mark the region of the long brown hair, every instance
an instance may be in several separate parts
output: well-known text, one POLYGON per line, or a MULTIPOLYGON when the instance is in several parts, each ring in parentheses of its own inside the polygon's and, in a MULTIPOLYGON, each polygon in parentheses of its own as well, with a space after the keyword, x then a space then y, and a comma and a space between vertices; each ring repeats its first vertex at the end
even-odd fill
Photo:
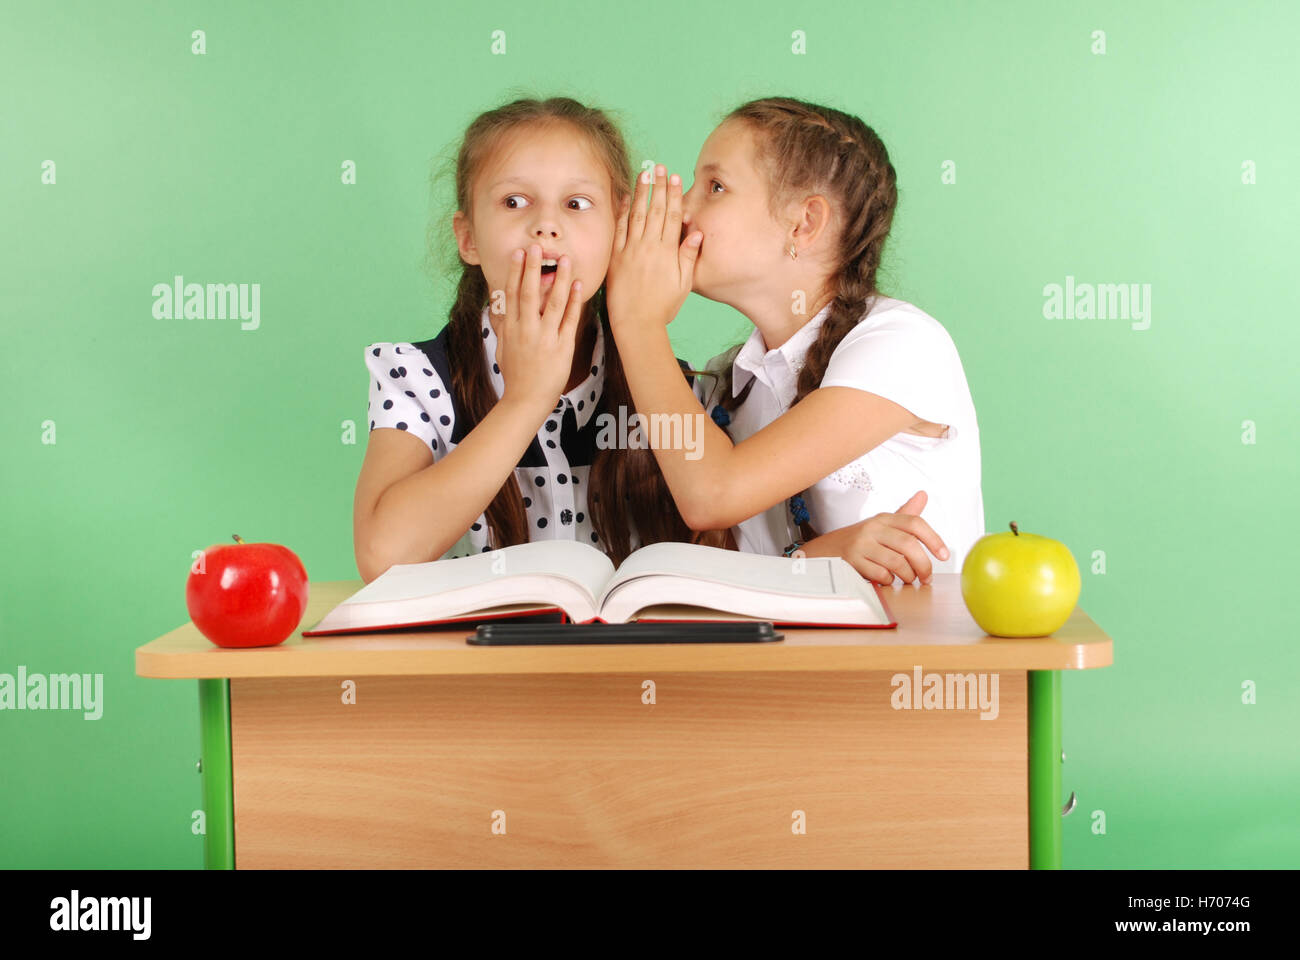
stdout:
MULTIPOLYGON (((591 465, 588 501, 593 528, 617 565, 631 552, 629 522, 634 524, 641 545, 667 540, 689 541, 697 539, 682 519, 650 448, 613 449, 597 448, 591 465)), ((609 173, 615 211, 631 193, 632 168, 622 134, 606 113, 565 97, 544 99, 519 99, 479 115, 467 128, 455 160, 455 197, 458 210, 469 211, 474 180, 487 158, 506 136, 531 127, 566 123, 589 142, 609 173)), ((452 386, 474 425, 482 421, 497 399, 488 374, 480 327, 482 312, 489 299, 488 283, 480 266, 461 262, 461 274, 447 329, 452 386)), ((599 411, 634 410, 624 371, 608 321, 603 284, 584 306, 577 343, 590 323, 599 323, 603 326, 605 379, 599 411)), ((512 471, 485 511, 493 546, 500 547, 529 541, 523 496, 512 471)))
MULTIPOLYGON (((766 171, 770 213, 777 218, 790 202, 821 192, 833 205, 840 228, 837 239, 836 268, 828 281, 834 294, 829 313, 807 353, 797 379, 792 407, 820 385, 832 354, 847 333, 868 313, 869 305, 880 294, 875 280, 897 202, 896 175, 885 146, 877 134, 860 119, 838 110, 783 96, 746 102, 723 119, 743 121, 754 134, 759 153, 755 166, 766 171)), ((730 413, 743 403, 754 383, 752 379, 738 396, 732 397, 732 366, 728 362, 719 375, 721 394, 717 404, 730 413)))

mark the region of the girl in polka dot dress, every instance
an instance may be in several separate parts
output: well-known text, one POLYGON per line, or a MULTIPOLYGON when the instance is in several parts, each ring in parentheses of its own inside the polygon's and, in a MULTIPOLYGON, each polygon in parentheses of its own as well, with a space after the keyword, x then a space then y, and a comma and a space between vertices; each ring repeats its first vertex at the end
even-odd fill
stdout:
POLYGON ((621 133, 603 113, 566 98, 516 101, 481 115, 470 124, 457 154, 455 177, 457 211, 452 219, 462 270, 449 322, 437 336, 419 343, 386 342, 367 345, 369 441, 354 500, 354 547, 359 571, 367 584, 394 563, 415 563, 542 539, 576 539, 606 551, 617 565, 637 546, 659 541, 700 539, 684 524, 649 449, 603 449, 597 442, 602 412, 632 409, 626 378, 608 323, 603 286, 618 209, 630 195, 633 173, 621 133))

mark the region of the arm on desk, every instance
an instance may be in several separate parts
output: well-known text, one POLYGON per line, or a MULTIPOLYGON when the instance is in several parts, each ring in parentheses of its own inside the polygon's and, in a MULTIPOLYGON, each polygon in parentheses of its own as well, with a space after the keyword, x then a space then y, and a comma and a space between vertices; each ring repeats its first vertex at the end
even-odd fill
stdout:
POLYGON ((481 515, 507 480, 512 480, 515 467, 548 413, 535 404, 515 403, 503 399, 497 402, 479 424, 449 453, 437 461, 418 437, 395 428, 372 429, 354 498, 354 551, 359 573, 367 584, 394 564, 427 562, 444 555, 481 515))

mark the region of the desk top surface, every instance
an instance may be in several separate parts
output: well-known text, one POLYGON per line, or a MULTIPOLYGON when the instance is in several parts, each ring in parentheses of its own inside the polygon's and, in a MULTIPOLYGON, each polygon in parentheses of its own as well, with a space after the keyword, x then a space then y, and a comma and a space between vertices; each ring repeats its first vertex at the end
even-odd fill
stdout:
POLYGON ((1059 670, 1103 667, 1112 663, 1112 640, 1077 606, 1064 626, 1051 636, 1019 639, 990 637, 974 623, 961 597, 959 573, 936 573, 930 586, 895 584, 880 590, 899 626, 886 629, 778 629, 785 639, 766 643, 694 643, 536 646, 475 646, 465 643, 473 628, 358 634, 305 638, 300 634, 364 585, 358 580, 311 583, 307 609, 297 631, 278 646, 246 649, 219 648, 209 641, 189 622, 136 649, 136 674, 155 678, 215 678, 536 673, 617 673, 649 670, 736 672, 796 670, 807 671, 950 669, 1059 670))

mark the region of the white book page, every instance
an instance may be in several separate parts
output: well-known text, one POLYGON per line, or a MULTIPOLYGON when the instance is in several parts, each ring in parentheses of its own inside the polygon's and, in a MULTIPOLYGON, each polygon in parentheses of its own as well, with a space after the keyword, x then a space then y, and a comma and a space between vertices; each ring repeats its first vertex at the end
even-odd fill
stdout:
POLYGON ((467 588, 482 587, 484 591, 492 591, 492 583, 519 576, 561 578, 578 586, 591 597, 593 605, 614 572, 613 564, 604 553, 590 546, 569 539, 530 542, 472 556, 411 564, 396 564, 343 602, 348 605, 397 602, 434 596, 467 588))
POLYGON ((837 626, 884 625, 890 621, 874 592, 865 591, 854 597, 814 597, 756 591, 727 584, 719 584, 663 575, 656 575, 626 581, 608 597, 602 614, 608 622, 624 622, 634 619, 702 620, 717 619, 748 619, 780 623, 837 626))
POLYGON ((759 555, 694 544, 666 543, 651 544, 635 551, 627 558, 599 597, 599 605, 622 584, 641 577, 667 575, 711 583, 732 585, 753 592, 803 597, 862 599, 862 590, 853 580, 862 578, 840 558, 804 558, 797 568, 792 558, 759 555))

